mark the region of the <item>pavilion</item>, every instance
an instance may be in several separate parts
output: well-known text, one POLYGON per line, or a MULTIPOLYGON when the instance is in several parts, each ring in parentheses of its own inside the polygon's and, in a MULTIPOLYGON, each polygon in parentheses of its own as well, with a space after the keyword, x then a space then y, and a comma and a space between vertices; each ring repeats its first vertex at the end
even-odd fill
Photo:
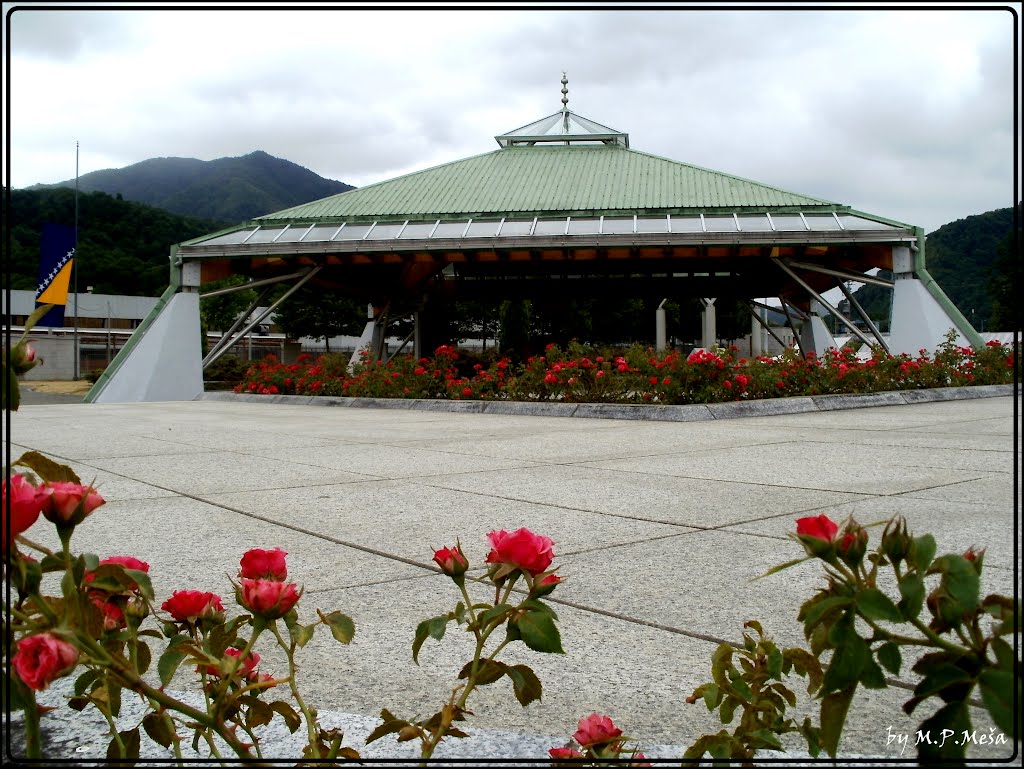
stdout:
POLYGON ((561 111, 496 137, 498 149, 279 211, 171 248, 171 285, 152 312, 85 399, 94 402, 192 399, 203 391, 202 370, 251 329, 242 323, 279 283, 290 287, 264 314, 269 314, 306 283, 346 294, 369 304, 366 344, 379 352, 389 320, 400 314, 414 315, 413 352, 418 355, 445 337, 432 321, 432 310, 455 298, 512 298, 622 295, 624 291, 673 298, 700 297, 705 308, 705 345, 713 338, 715 297, 747 300, 753 318, 760 323, 765 306, 755 299, 775 296, 789 319, 801 318, 800 348, 818 353, 835 344, 817 312, 829 312, 848 322, 822 294, 838 286, 867 330, 847 324, 864 344, 879 344, 894 353, 933 349, 952 328, 960 344, 982 345, 981 338, 926 271, 924 230, 842 205, 631 149, 628 134, 570 112, 564 75, 561 111), (244 275, 259 297, 204 359, 199 344, 199 285, 233 275, 244 275), (892 286, 894 293, 889 339, 884 339, 845 285, 848 281, 892 286), (874 276, 877 268, 894 273, 891 282, 874 276))

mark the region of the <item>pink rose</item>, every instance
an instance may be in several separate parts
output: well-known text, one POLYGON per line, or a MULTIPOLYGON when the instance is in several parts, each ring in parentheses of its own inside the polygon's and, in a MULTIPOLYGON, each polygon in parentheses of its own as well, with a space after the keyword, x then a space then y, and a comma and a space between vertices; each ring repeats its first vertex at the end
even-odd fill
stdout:
POLYGON ((584 758, 583 754, 575 749, 564 747, 549 748, 549 756, 556 761, 561 760, 580 759, 584 758))
POLYGON ((797 534, 806 536, 828 542, 832 542, 838 531, 838 525, 831 521, 826 515, 822 514, 815 517, 807 517, 796 520, 797 526, 797 534))
POLYGON ((237 594, 238 601, 245 608, 252 613, 269 620, 284 616, 297 602, 301 596, 301 592, 294 583, 288 583, 270 580, 256 579, 241 579, 241 587, 237 594))
POLYGON ((52 681, 71 672, 77 664, 79 655, 74 646, 49 633, 43 633, 24 637, 18 641, 16 652, 11 660, 12 665, 20 679, 29 687, 38 691, 45 690, 52 681))
POLYGON ((285 559, 287 552, 279 548, 271 550, 253 549, 246 552, 241 559, 239 576, 246 579, 266 579, 278 581, 284 581, 287 576, 287 572, 285 559))
POLYGON ((105 504, 105 500, 90 486, 85 486, 71 482, 47 482, 43 487, 49 494, 48 504, 43 507, 43 515, 58 526, 64 527, 76 525, 98 507, 105 504))
POLYGON ((433 559, 438 565, 444 573, 450 576, 457 576, 465 573, 468 568, 468 561, 458 545, 455 549, 446 547, 435 551, 433 559))
POLYGON ((546 570, 553 559, 552 547, 554 542, 546 537, 535 534, 525 528, 521 528, 510 534, 504 530, 490 532, 486 535, 491 542, 492 548, 486 559, 486 563, 503 563, 510 564, 527 571, 534 576, 546 570))
MULTIPOLYGON (((127 569, 131 569, 148 573, 151 565, 132 556, 111 556, 100 560, 99 566, 113 564, 119 565, 127 569)), ((92 582, 95 578, 94 572, 86 572, 84 579, 85 583, 92 582)), ((135 590, 138 586, 133 582, 128 589, 135 590)))
POLYGON ((4 553, 13 542, 15 537, 28 529, 35 523, 49 496, 47 492, 34 486, 21 473, 10 476, 10 481, 5 480, 2 484, 2 502, 3 528, 7 535, 2 541, 4 553), (8 520, 8 499, 10 504, 10 517, 8 520))
POLYGON ((223 618, 225 611, 220 598, 214 593, 190 590, 174 591, 171 597, 162 604, 161 608, 171 614, 175 621, 182 622, 193 622, 200 619, 212 619, 223 618))
POLYGON ((578 730, 574 733, 573 737, 581 746, 586 747, 611 742, 615 740, 622 735, 622 731, 616 727, 609 717, 593 713, 578 722, 578 730))

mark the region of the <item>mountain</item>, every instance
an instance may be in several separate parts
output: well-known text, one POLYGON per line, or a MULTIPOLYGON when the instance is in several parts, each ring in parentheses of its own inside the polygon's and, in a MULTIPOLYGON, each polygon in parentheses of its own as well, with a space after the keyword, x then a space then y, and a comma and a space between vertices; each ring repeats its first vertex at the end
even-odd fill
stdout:
MULTIPOLYGON (((95 171, 79 176, 79 191, 100 192, 160 208, 179 215, 235 223, 353 189, 351 185, 321 177, 306 168, 259 150, 244 156, 204 161, 192 158, 167 157, 149 159, 124 168, 95 171)), ((51 185, 35 185, 26 189, 33 190, 76 186, 73 179, 51 185)))
MULTIPOLYGON (((1007 267, 1013 268, 1013 260, 999 257, 1010 249, 1014 221, 1014 207, 1008 207, 968 217, 943 225, 926 237, 925 257, 927 270, 968 321, 978 330, 1013 330, 993 327, 994 312, 993 295, 999 293, 997 286, 1007 281, 1007 267)), ((883 330, 887 330, 892 291, 886 288, 864 285, 853 294, 873 319, 883 319, 883 330)), ((1004 313, 994 317, 1000 326, 1006 323, 1004 313)), ((1021 207, 1017 205, 1019 228, 1021 207)), ((892 277, 885 273, 879 277, 892 277)))

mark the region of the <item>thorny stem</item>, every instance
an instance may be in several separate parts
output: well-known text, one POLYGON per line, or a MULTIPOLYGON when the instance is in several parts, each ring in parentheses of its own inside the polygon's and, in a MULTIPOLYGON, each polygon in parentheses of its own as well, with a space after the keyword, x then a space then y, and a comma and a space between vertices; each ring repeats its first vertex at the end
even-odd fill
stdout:
POLYGON ((306 721, 309 744, 313 759, 321 758, 319 751, 316 727, 316 716, 305 703, 298 689, 296 681, 296 669, 294 659, 294 642, 290 645, 285 643, 276 622, 271 622, 270 628, 282 649, 287 653, 289 667, 289 685, 292 693, 306 721))
POLYGON ((26 757, 30 759, 42 759, 42 753, 39 714, 34 691, 28 690, 28 702, 24 711, 25 715, 25 723, 26 757))

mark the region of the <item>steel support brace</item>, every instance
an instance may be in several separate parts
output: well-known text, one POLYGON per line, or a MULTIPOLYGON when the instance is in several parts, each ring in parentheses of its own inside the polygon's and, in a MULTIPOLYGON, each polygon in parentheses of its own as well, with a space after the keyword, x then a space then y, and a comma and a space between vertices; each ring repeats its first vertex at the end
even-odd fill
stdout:
MULTIPOLYGON (((847 320, 843 315, 808 284, 782 260, 774 259, 775 263, 794 280, 800 285, 835 317, 845 323, 847 320)), ((850 326, 851 332, 866 345, 870 347, 872 343, 856 326, 850 326)))
MULTIPOLYGON (((318 266, 312 268, 278 299, 255 319, 238 332, 234 338, 230 337, 230 332, 225 334, 218 344, 217 348, 211 351, 202 362, 202 367, 205 368, 220 357, 259 324, 287 299, 320 271, 322 267, 318 266)), ((241 314, 240 319, 247 318, 248 314, 241 314)), ((238 320, 232 328, 232 332, 237 326, 238 320)))
POLYGON ((873 335, 887 354, 891 354, 888 345, 882 336, 879 330, 856 299, 846 286, 843 281, 839 281, 838 286, 842 291, 851 305, 868 326, 873 335))
POLYGON ((780 298, 784 312, 786 316, 788 324, 794 336, 794 340, 801 355, 801 356, 806 357, 799 335, 795 327, 788 302, 785 300, 780 298))
POLYGON ((748 302, 747 305, 748 309, 753 317, 780 345, 783 349, 787 348, 785 342, 779 337, 765 320, 761 318, 753 306, 754 302, 748 302))

